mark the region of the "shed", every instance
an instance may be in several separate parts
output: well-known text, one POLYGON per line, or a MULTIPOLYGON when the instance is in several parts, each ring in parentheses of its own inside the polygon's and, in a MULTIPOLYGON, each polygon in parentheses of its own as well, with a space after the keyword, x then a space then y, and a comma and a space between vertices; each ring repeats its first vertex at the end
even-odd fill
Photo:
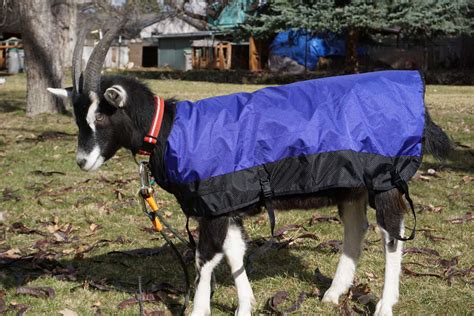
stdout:
MULTIPOLYGON (((186 54, 190 54, 192 41, 206 38, 212 36, 213 32, 209 31, 199 31, 199 32, 176 34, 164 34, 156 36, 159 44, 158 49, 158 67, 169 67, 176 70, 180 70, 184 71, 191 68, 190 65, 186 66, 186 54)), ((191 60, 192 59, 188 59, 190 64, 191 60)))

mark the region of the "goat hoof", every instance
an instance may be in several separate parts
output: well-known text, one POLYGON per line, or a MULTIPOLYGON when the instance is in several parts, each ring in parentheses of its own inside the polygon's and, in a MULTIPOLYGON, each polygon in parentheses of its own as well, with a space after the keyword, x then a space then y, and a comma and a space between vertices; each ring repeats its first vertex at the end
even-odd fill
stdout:
POLYGON ((328 290, 324 295, 322 299, 322 302, 325 303, 329 303, 333 304, 338 305, 338 300, 340 295, 337 295, 335 292, 328 290))
POLYGON ((393 304, 388 303, 384 303, 383 300, 382 300, 377 303, 376 310, 374 314, 374 316, 393 316, 392 309, 393 304))
POLYGON ((210 310, 202 311, 204 310, 193 310, 190 315, 191 316, 210 316, 211 314, 210 310))
POLYGON ((255 306, 256 302, 254 297, 252 295, 252 297, 244 301, 239 302, 239 305, 237 309, 234 314, 236 316, 250 316, 252 313, 253 306, 255 306))
POLYGON ((234 315, 237 316, 251 316, 252 309, 250 308, 252 307, 243 307, 239 306, 235 312, 234 315))

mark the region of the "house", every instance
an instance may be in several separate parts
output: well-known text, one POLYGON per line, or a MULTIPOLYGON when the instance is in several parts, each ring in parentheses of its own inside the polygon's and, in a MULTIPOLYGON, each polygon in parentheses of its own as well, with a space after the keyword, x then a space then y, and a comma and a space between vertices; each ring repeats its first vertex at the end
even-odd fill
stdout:
POLYGON ((248 11, 255 10, 257 4, 262 1, 246 0, 214 1, 211 5, 201 0, 194 0, 183 4, 183 12, 146 26, 140 34, 140 38, 130 42, 130 62, 139 67, 164 67, 184 71, 194 69, 241 69, 260 70, 266 62, 266 45, 252 39, 245 41, 237 42, 233 41, 230 35, 225 35, 224 30, 232 28, 245 20, 248 11))
POLYGON ((193 19, 182 15, 172 15, 154 22, 144 28, 140 33, 140 37, 130 41, 129 45, 130 53, 129 51, 130 62, 137 67, 168 67, 178 70, 188 70, 186 67, 186 59, 185 52, 190 51, 190 44, 192 40, 210 36, 212 32, 205 30, 208 24, 193 20, 193 19))

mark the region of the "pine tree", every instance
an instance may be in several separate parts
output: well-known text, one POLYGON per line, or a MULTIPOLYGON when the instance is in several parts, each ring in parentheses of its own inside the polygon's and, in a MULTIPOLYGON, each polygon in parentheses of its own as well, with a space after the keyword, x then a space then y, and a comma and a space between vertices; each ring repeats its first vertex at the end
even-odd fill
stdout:
POLYGON ((271 37, 276 33, 290 29, 302 29, 316 33, 332 32, 346 35, 346 67, 348 72, 358 72, 357 46, 360 34, 395 26, 400 26, 405 35, 428 38, 432 38, 448 34, 471 33, 473 26, 469 15, 472 10, 468 1, 452 1, 446 0, 432 1, 416 1, 388 0, 384 1, 336 0, 304 1, 274 0, 268 2, 268 7, 261 13, 249 18, 246 24, 241 27, 242 32, 258 37, 271 37))

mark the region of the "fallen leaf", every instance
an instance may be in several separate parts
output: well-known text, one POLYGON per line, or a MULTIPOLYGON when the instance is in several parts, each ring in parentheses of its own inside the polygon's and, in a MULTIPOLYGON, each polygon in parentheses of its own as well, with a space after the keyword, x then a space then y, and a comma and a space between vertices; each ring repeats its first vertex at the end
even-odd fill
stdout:
POLYGON ((47 225, 47 230, 52 234, 59 230, 59 226, 56 224, 48 226, 47 225))
POLYGON ((373 273, 369 272, 365 272, 365 274, 370 282, 371 282, 377 279, 376 275, 373 273))
POLYGON ((427 205, 422 205, 420 210, 419 212, 427 211, 428 212, 437 213, 441 213, 441 210, 442 212, 444 206, 438 205, 439 206, 434 206, 431 204, 427 205))
POLYGON ((423 231, 423 235, 428 239, 434 242, 440 241, 442 240, 446 240, 446 238, 433 235, 430 231, 423 231))
POLYGON ((467 175, 462 177, 462 182, 463 184, 467 184, 471 182, 473 178, 473 177, 467 175))
POLYGON ((363 305, 368 313, 375 311, 377 301, 377 297, 372 293, 370 287, 366 284, 358 284, 350 288, 351 299, 356 302, 363 305))
POLYGON ((310 220, 309 225, 311 226, 317 222, 333 222, 340 223, 340 219, 334 216, 320 215, 316 213, 317 214, 313 214, 310 220))
POLYGON ((15 222, 10 226, 10 230, 15 233, 22 234, 37 234, 42 236, 46 236, 47 234, 38 230, 34 229, 31 229, 25 226, 23 223, 19 222, 15 222))
POLYGON ((35 175, 46 176, 52 176, 56 174, 61 175, 67 175, 63 172, 55 171, 49 171, 35 170, 31 172, 31 173, 35 175))
POLYGON ((403 249, 403 253, 407 253, 424 254, 438 256, 440 256, 439 252, 435 250, 430 248, 420 247, 411 247, 403 249))
POLYGON ((95 230, 100 226, 93 223, 91 225, 90 223, 89 229, 93 232, 97 231, 95 230))
POLYGON ((462 280, 466 283, 474 286, 474 282, 471 278, 471 280, 464 280, 463 277, 467 277, 471 275, 474 271, 474 266, 469 267, 471 268, 457 270, 449 268, 450 269, 446 269, 445 274, 445 278, 447 281, 449 286, 450 284, 451 286, 452 280, 455 276, 456 277, 460 278, 462 280))
POLYGON ((66 239, 64 235, 64 233, 60 232, 56 232, 52 235, 55 237, 56 241, 60 242, 64 242, 66 239))
POLYGON ((119 200, 123 200, 124 196, 124 195, 120 190, 116 189, 114 189, 115 195, 116 193, 116 198, 119 200))
POLYGON ((20 196, 15 193, 19 191, 20 190, 13 190, 9 188, 5 188, 2 192, 2 197, 0 201, 7 201, 11 200, 20 201, 20 196))
POLYGON ((24 315, 26 311, 31 307, 26 305, 14 302, 13 302, 11 303, 10 304, 10 309, 13 310, 17 311, 16 316, 20 316, 24 315))
POLYGON ((55 296, 55 290, 50 287, 18 287, 16 290, 16 294, 21 294, 28 295, 40 298, 54 298, 55 296))
POLYGON ((279 229, 274 233, 274 237, 279 237, 290 231, 298 230, 299 229, 304 227, 302 225, 294 224, 287 224, 289 225, 285 225, 279 229))
POLYGON ((140 298, 132 298, 122 301, 118 306, 119 309, 123 309, 129 305, 135 304, 139 303, 140 300, 143 302, 154 302, 159 300, 159 297, 158 297, 152 293, 143 293, 140 299, 138 299, 140 298))
POLYGON ((17 248, 12 248, 4 252, 0 253, 0 258, 13 259, 17 259, 21 258, 21 251, 17 248))
POLYGON ((404 265, 402 267, 404 274, 417 277, 429 276, 438 278, 443 279, 443 276, 439 274, 435 273, 426 273, 416 272, 409 269, 404 265))
POLYGON ((460 224, 474 220, 474 212, 467 212, 463 217, 453 218, 446 220, 446 221, 451 223, 454 224, 460 224))
POLYGON ((70 234, 73 230, 73 225, 71 223, 67 223, 67 224, 62 225, 59 230, 60 231, 64 233, 66 235, 70 234))
POLYGON ((78 314, 74 311, 66 308, 58 312, 62 315, 65 316, 78 316, 78 314))
POLYGON ((100 307, 101 306, 101 302, 100 301, 96 301, 92 306, 93 307, 100 307))
POLYGON ((338 240, 330 240, 321 243, 316 246, 316 250, 321 251, 328 251, 334 253, 338 253, 340 250, 342 245, 342 241, 338 240))
POLYGON ((288 307, 283 309, 279 309, 278 306, 282 304, 285 300, 286 301, 289 295, 288 292, 284 291, 278 291, 270 298, 268 302, 268 306, 270 310, 278 315, 284 315, 295 312, 296 311, 300 308, 301 304, 304 300, 306 297, 306 295, 303 291, 299 294, 297 299, 292 305, 288 307))
POLYGON ((441 259, 436 260, 436 263, 446 269, 450 269, 458 264, 459 258, 459 256, 457 256, 450 259, 441 259))
POLYGON ((144 314, 144 316, 165 316, 166 314, 165 312, 161 311, 146 311, 145 309, 144 314))

